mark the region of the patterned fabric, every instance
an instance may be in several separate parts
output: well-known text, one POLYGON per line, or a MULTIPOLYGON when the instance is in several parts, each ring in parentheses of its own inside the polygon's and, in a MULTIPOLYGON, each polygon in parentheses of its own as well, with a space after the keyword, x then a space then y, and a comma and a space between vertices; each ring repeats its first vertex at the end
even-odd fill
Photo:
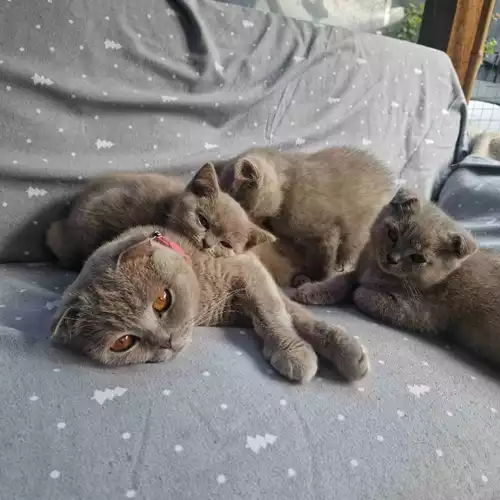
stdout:
POLYGON ((253 499, 258 500, 406 499, 431 500, 495 500, 500 490, 500 412, 498 379, 461 353, 376 324, 348 310, 316 309, 320 318, 343 325, 362 340, 371 353, 373 372, 365 379, 354 385, 342 383, 324 365, 318 378, 303 386, 292 385, 275 374, 263 360, 253 336, 246 329, 199 329, 188 349, 173 361, 114 369, 100 367, 49 345, 45 339, 51 315, 61 290, 72 278, 45 266, 0 266, 1 369, 0 404, 0 479, 2 500, 178 499, 185 500, 253 499))
MULTIPOLYGON (((500 489, 500 448, 498 384, 491 374, 461 354, 377 325, 348 310, 315 310, 324 319, 344 325, 370 348, 374 372, 357 385, 343 384, 324 366, 321 376, 306 386, 295 386, 276 376, 263 361, 256 342, 247 330, 199 329, 190 348, 171 363, 106 369, 48 344, 50 319, 63 289, 75 277, 40 263, 0 265, 0 422, 0 498, 9 500, 154 499, 204 500, 227 499, 289 500, 374 499, 493 499, 500 489)), ((86 1, 82 0, 7 0, 0 4, 0 248, 3 261, 33 261, 47 259, 42 237, 47 224, 64 208, 62 202, 87 179, 111 170, 172 172, 186 177, 206 159, 232 155, 252 145, 271 145, 287 150, 316 150, 326 146, 347 144, 371 149, 387 163, 397 183, 420 188, 429 196, 438 189, 461 142, 465 103, 449 60, 441 53, 379 37, 309 24, 207 0, 86 1)))
POLYGON ((453 159, 466 104, 450 61, 445 54, 380 36, 323 27, 207 0, 175 0, 120 1, 118 8, 112 0, 91 4, 84 0, 61 0, 34 2, 15 0, 0 4, 0 138, 0 261, 43 261, 50 257, 44 246, 44 229, 63 210, 61 201, 87 179, 109 170, 168 172, 188 176, 205 160, 234 155, 253 145, 273 146, 285 149, 317 150, 327 146, 348 145, 370 149, 389 165, 397 181, 419 187, 428 197, 453 159))
POLYGON ((374 32, 401 19, 404 14, 403 8, 393 6, 394 2, 390 0, 300 0, 293 1, 286 0, 220 0, 226 3, 255 8, 264 11, 310 22, 342 27, 365 32, 374 32))

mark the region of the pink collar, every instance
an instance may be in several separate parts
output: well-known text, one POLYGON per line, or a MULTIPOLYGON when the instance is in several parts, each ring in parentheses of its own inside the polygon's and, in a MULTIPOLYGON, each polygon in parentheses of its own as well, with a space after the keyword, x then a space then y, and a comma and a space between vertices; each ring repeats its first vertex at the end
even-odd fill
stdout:
POLYGON ((167 247, 171 249, 178 254, 183 257, 186 262, 191 263, 191 259, 178 244, 167 238, 160 233, 161 232, 157 230, 152 233, 151 238, 162 245, 167 247))

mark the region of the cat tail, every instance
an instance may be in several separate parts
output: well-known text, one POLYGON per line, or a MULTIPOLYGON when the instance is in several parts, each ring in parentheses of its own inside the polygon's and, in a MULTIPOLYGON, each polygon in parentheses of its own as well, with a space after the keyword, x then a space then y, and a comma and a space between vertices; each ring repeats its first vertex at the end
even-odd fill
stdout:
POLYGON ((78 269, 80 264, 76 254, 77 253, 68 235, 67 226, 67 221, 64 219, 53 222, 47 230, 45 240, 46 244, 54 255, 56 256, 62 266, 69 269, 78 269))

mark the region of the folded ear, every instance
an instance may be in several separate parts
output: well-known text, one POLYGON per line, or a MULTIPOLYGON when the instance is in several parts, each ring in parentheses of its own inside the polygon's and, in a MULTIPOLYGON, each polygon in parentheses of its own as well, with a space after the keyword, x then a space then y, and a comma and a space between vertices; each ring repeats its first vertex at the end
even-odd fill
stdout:
POLYGON ((150 257, 153 253, 154 249, 151 243, 151 239, 147 239, 139 242, 131 246, 119 254, 117 261, 116 268, 117 270, 120 266, 120 265, 130 260, 131 260, 143 257, 150 257))
POLYGON ((66 338, 65 334, 67 329, 69 325, 75 319, 70 316, 71 312, 75 313, 76 309, 74 305, 71 305, 63 309, 58 310, 52 320, 51 327, 51 332, 50 341, 60 341, 65 342, 66 338))
POLYGON ((392 200, 391 199, 390 205, 406 213, 417 213, 420 209, 420 201, 417 195, 411 191, 404 188, 400 188, 396 193, 392 200))
POLYGON ((251 160, 247 158, 243 158, 237 162, 235 166, 234 177, 234 182, 238 188, 242 183, 253 182, 258 181, 261 177, 261 173, 259 169, 257 164, 251 160))
POLYGON ((276 240, 276 237, 271 233, 253 224, 248 234, 248 238, 245 249, 248 250, 262 243, 268 242, 272 242, 276 240))
POLYGON ((449 235, 449 239, 451 246, 452 251, 459 259, 463 259, 473 254, 477 251, 478 247, 476 242, 472 236, 466 232, 461 233, 452 233, 449 235))
POLYGON ((219 193, 220 189, 216 171, 214 165, 211 163, 207 163, 200 168, 186 187, 186 191, 192 192, 194 194, 199 197, 214 197, 219 193))

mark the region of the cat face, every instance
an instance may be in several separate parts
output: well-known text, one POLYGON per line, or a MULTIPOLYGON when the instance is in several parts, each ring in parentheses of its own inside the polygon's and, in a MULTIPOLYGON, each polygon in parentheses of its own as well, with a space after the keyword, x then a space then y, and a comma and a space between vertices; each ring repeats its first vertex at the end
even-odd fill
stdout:
POLYGON ((226 192, 240 204, 254 221, 261 221, 276 214, 281 203, 281 191, 276 172, 271 160, 262 153, 252 150, 240 156, 226 162, 221 169, 220 181, 222 189, 226 192))
POLYGON ((268 241, 274 241, 275 237, 270 233, 260 228, 250 221, 244 209, 233 199, 220 189, 214 166, 206 163, 196 174, 187 186, 184 194, 174 208, 171 218, 174 225, 193 242, 198 249, 213 257, 226 257, 241 253, 261 243, 268 241))
POLYGON ((382 271, 420 287, 425 288, 443 281, 449 274, 460 266, 463 261, 477 250, 477 245, 471 235, 437 207, 429 203, 422 206, 416 196, 408 191, 401 189, 382 211, 373 227, 371 241, 377 263, 382 271))
POLYGON ((54 319, 53 328, 53 337, 75 350, 99 362, 109 365, 120 365, 136 363, 164 361, 183 349, 190 340, 199 304, 199 284, 191 265, 173 250, 151 238, 144 239, 144 234, 129 237, 119 242, 113 241, 100 248, 89 258, 77 279, 64 294, 61 306, 54 319))

